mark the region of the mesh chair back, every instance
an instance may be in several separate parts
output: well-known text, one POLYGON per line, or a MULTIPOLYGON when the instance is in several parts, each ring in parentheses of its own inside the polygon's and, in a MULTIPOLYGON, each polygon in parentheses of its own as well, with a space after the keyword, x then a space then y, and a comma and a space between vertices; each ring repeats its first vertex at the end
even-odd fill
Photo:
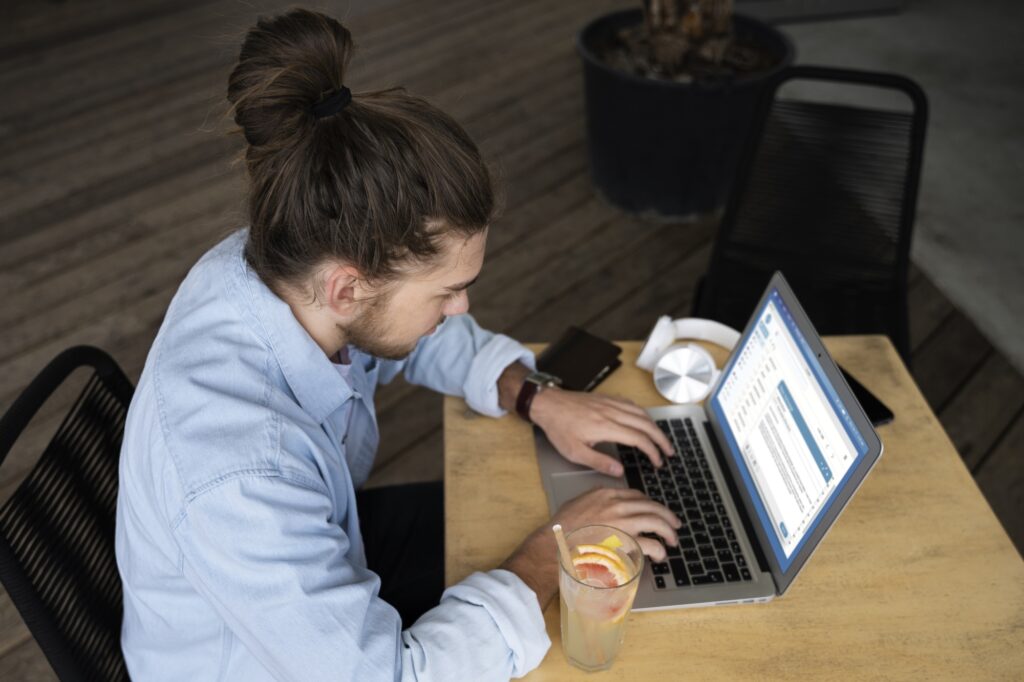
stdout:
POLYGON ((889 333, 905 358, 909 356, 906 292, 910 248, 928 107, 923 91, 911 81, 900 76, 816 67, 792 67, 781 74, 762 102, 754 134, 715 243, 710 268, 694 312, 742 328, 774 271, 782 270, 819 333, 889 333), (801 80, 837 83, 848 93, 872 87, 904 94, 909 105, 898 110, 852 106, 845 103, 778 96, 782 85, 801 80))
POLYGON ((77 347, 62 353, 35 379, 0 422, 0 463, 41 404, 75 368, 87 365, 95 370, 31 472, 0 511, 0 578, 58 676, 63 680, 128 680, 120 645, 122 613, 121 584, 115 560, 114 541, 119 455, 127 410, 132 394, 132 385, 110 357, 94 348, 77 347))

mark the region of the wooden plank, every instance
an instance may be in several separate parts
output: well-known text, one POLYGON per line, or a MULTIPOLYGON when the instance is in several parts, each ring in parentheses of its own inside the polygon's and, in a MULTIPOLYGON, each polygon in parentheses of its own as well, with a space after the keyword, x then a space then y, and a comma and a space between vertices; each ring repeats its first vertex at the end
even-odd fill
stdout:
MULTIPOLYGON (((61 199, 57 206, 81 209, 74 200, 80 199, 83 194, 94 200, 102 201, 124 192, 126 182, 129 188, 154 172, 160 173, 159 165, 180 157, 183 153, 182 146, 195 145, 203 149, 208 149, 208 141, 198 136, 175 135, 171 132, 181 125, 176 117, 168 117, 161 125, 140 130, 135 137, 118 138, 122 146, 107 144, 104 155, 116 159, 116 163, 103 165, 103 155, 96 160, 95 153, 87 150, 76 158, 60 157, 58 166, 65 175, 63 181, 42 182, 44 177, 51 178, 54 168, 33 170, 41 181, 37 192, 24 194, 0 207, 0 217, 6 217, 7 226, 0 226, 0 238, 9 239, 11 234, 23 234, 32 229, 39 223, 51 220, 52 204, 40 206, 43 202, 52 202, 61 199), (116 178, 104 182, 96 180, 99 169, 116 178), (96 164, 90 173, 79 172, 84 164, 96 164), (135 171, 127 175, 121 170, 129 166, 135 171), (113 184, 117 189, 105 189, 113 184)), ((420 66, 424 74, 434 76, 454 70, 442 68, 423 57, 427 66, 420 66)), ((486 30, 486 26, 467 29, 467 38, 478 30, 486 30)), ((408 76, 410 87, 416 83, 416 76, 408 76)), ((499 13, 493 21, 498 22, 504 18, 499 13)), ((531 8, 527 7, 515 10, 524 13, 531 8)), ((442 55, 444 47, 438 47, 442 55)))
POLYGON ((919 276, 911 283, 908 293, 909 334, 912 356, 955 310, 948 300, 934 285, 928 277, 918 270, 919 276))
POLYGON ((26 235, 48 224, 59 221, 130 192, 150 187, 169 175, 186 172, 199 166, 227 158, 238 149, 237 140, 210 136, 205 139, 205 144, 190 144, 176 136, 146 148, 136 158, 137 164, 124 174, 120 172, 79 184, 70 191, 50 185, 40 185, 42 200, 16 213, 4 213, 5 217, 0 224, 0 243, 26 235))
MULTIPOLYGON (((176 122, 180 117, 170 116, 166 118, 172 122, 176 122)), ((377 68, 382 70, 381 73, 391 73, 382 71, 386 68, 386 65, 378 65, 377 68)), ((174 98, 170 98, 169 101, 174 105, 178 105, 178 101, 174 98)), ((224 65, 225 70, 229 66, 229 62, 225 62, 224 65)), ((199 112, 201 115, 206 108, 201 108, 199 112)), ((203 118, 199 118, 197 122, 201 122, 203 118)), ((206 88, 199 87, 198 90, 202 90, 206 88)), ((181 41, 171 41, 176 43, 181 41)), ((55 108, 59 111, 60 111, 60 108, 55 108)), ((120 61, 124 61, 123 57, 120 61)), ((429 58, 427 62, 429 66, 429 58)), ((115 118, 114 121, 118 121, 115 118)), ((167 109, 165 105, 165 110, 167 109)))
POLYGON ((1020 554, 1024 555, 1024 412, 1018 412, 1011 427, 980 466, 975 478, 981 490, 1020 554))
POLYGON ((375 461, 375 467, 384 466, 396 457, 439 426, 441 418, 441 395, 429 389, 410 385, 410 389, 394 407, 378 413, 377 417, 381 441, 375 461))
MULTIPOLYGON (((225 49, 223 38, 187 41, 176 39, 138 41, 139 59, 125 59, 125 53, 105 53, 99 56, 103 61, 87 60, 83 63, 72 62, 49 78, 53 88, 42 92, 30 92, 4 121, 20 130, 36 128, 83 113, 89 109, 186 76, 200 76, 223 72, 219 79, 222 84, 234 60, 244 32, 255 19, 255 14, 238 11, 245 8, 236 4, 225 9, 226 17, 216 17, 214 11, 190 17, 196 26, 179 28, 178 34, 190 35, 208 30, 222 30, 226 24, 238 23, 232 32, 230 49, 225 49), (62 107, 54 106, 53 97, 74 96, 62 107)), ((530 4, 539 0, 519 4, 505 0, 485 6, 475 3, 453 8, 447 3, 437 4, 432 12, 409 11, 420 21, 407 20, 399 26, 406 33, 376 36, 370 29, 356 38, 368 48, 358 52, 350 70, 351 85, 360 90, 369 83, 364 72, 376 71, 385 82, 399 75, 406 80, 429 71, 429 63, 440 58, 451 58, 451 44, 471 43, 479 30, 491 35, 498 34, 499 22, 505 20, 504 29, 518 28, 516 17, 543 18, 544 14, 531 10, 530 4)), ((442 78, 450 77, 441 68, 431 75, 442 78)))
POLYGON ((401 453, 387 464, 374 471, 364 488, 372 488, 421 482, 443 480, 443 446, 441 429, 436 429, 429 435, 401 453))
MULTIPOLYGON (((0 584, 0 662, 4 656, 27 640, 31 640, 32 636, 4 587, 0 584)), ((0 679, 12 679, 1 676, 0 679)))
POLYGON ((660 314, 675 314, 680 303, 691 299, 693 274, 704 271, 714 224, 710 221, 703 224, 688 225, 647 225, 652 233, 599 268, 595 273, 533 313, 517 333, 518 338, 530 341, 553 341, 570 324, 577 324, 608 339, 643 338, 660 314))
MULTIPOLYGON (((30 637, 11 648, 0 657, 0 679, 22 682, 54 682, 58 679, 49 664, 35 640, 30 637)), ((1 599, 7 601, 7 596, 4 592, 1 599)))
POLYGON ((156 3, 151 0, 146 2, 92 2, 87 10, 83 11, 79 4, 41 3, 22 4, 19 12, 13 12, 9 7, 5 13, 4 21, 8 30, 0 35, 0 59, 31 56, 38 57, 38 53, 45 52, 56 45, 62 45, 99 34, 107 34, 116 27, 136 25, 143 21, 153 19, 165 20, 176 12, 201 2, 201 0, 162 0, 156 3))
POLYGON ((239 184, 236 177, 226 177, 163 207, 155 214, 143 213, 137 218, 140 223, 151 225, 150 238, 133 242, 95 258, 83 267, 69 269, 56 273, 22 288, 22 294, 0 313, 0 363, 41 342, 73 331, 75 327, 104 312, 115 312, 136 298, 145 287, 163 286, 178 282, 204 250, 231 231, 237 220, 237 211, 231 208, 230 196, 238 196, 239 184))
POLYGON ((913 356, 913 376, 933 410, 940 413, 959 388, 976 370, 989 352, 991 347, 973 324, 961 313, 957 312, 949 318, 913 356))
POLYGON ((658 277, 632 291, 608 314, 595 319, 588 327, 596 334, 609 338, 644 339, 653 326, 654 321, 661 315, 667 314, 673 317, 683 317, 689 314, 695 292, 694 279, 706 271, 711 249, 710 240, 666 270, 658 277), (680 282, 679 288, 665 285, 669 282, 680 282))
MULTIPOLYGON (((74 215, 46 225, 14 241, 4 244, 0 252, 0 284, 18 289, 52 273, 72 267, 87 265, 91 260, 109 251, 150 235, 152 226, 138 221, 135 216, 145 211, 158 211, 165 205, 202 189, 207 184, 219 182, 226 174, 240 177, 240 172, 229 169, 223 159, 216 160, 176 173, 170 171, 160 182, 128 192, 109 202, 98 204, 74 215)), ((241 189, 236 204, 240 206, 241 189)))
POLYGON ((431 78, 432 87, 417 86, 420 91, 429 95, 432 89, 445 89, 477 75, 489 65, 497 66, 520 54, 515 40, 505 37, 521 31, 526 37, 542 31, 557 30, 565 19, 577 11, 570 3, 554 5, 548 11, 540 12, 535 4, 544 0, 527 0, 513 3, 513 9, 503 16, 488 5, 483 5, 486 19, 465 22, 459 31, 447 30, 438 43, 438 50, 442 58, 436 66, 430 66, 422 63, 419 57, 420 51, 394 54, 413 67, 400 74, 397 70, 393 72, 390 84, 409 87, 425 78, 431 78), (457 51, 451 48, 457 44, 457 51))
MULTIPOLYGON (((64 147, 82 145, 85 130, 102 136, 118 134, 121 130, 134 128, 139 115, 156 114, 170 115, 179 110, 181 94, 215 86, 211 92, 223 99, 228 71, 234 62, 246 27, 240 24, 232 37, 213 37, 213 33, 234 22, 254 22, 257 14, 250 8, 230 1, 200 8, 187 16, 196 26, 158 21, 150 25, 134 26, 124 32, 123 38, 139 45, 146 56, 134 62, 146 85, 124 94, 119 91, 108 92, 106 98, 89 103, 76 100, 77 110, 60 107, 45 110, 48 118, 39 118, 39 104, 29 109, 34 112, 28 128, 19 128, 18 141, 0 139, 0 151, 7 159, 21 152, 25 158, 15 156, 19 167, 33 158, 21 148, 27 144, 44 159, 59 154, 64 147), (168 55, 172 66, 190 68, 169 70, 164 64, 155 64, 145 47, 154 40, 182 51, 168 55), (208 34, 201 40, 182 40, 180 35, 208 34), (202 55, 201 61, 184 61, 202 55)), ((123 61, 133 47, 107 39, 90 43, 80 50, 75 46, 64 46, 56 58, 29 61, 30 68, 21 73, 8 62, 0 73, 0 85, 7 91, 18 92, 34 90, 38 82, 51 82, 54 71, 64 72, 70 67, 105 75, 111 85, 125 85, 108 74, 105 63, 95 61, 97 53, 107 60, 123 61)), ((409 44, 414 31, 421 31, 423 25, 465 10, 465 4, 472 0, 456 0, 448 3, 432 4, 388 21, 376 22, 377 16, 364 28, 359 20, 352 26, 361 43, 367 41, 383 50, 393 50, 409 44)), ((49 96, 59 98, 67 92, 51 86, 49 96)))
MULTIPOLYGON (((530 66, 528 62, 528 60, 526 64, 527 67, 530 66)), ((523 99, 528 99, 528 97, 524 97, 523 99)), ((455 112, 457 116, 459 113, 459 112, 455 112)), ((514 82, 518 82, 515 80, 511 81, 514 82)), ((457 104, 462 102, 456 102, 457 104)))
MULTIPOLYGON (((51 124, 102 103, 126 97, 142 90, 141 83, 152 87, 180 77, 210 71, 218 65, 227 66, 233 62, 246 30, 254 24, 259 12, 255 6, 227 1, 201 6, 168 19, 160 18, 138 25, 129 26, 113 34, 64 46, 58 54, 46 60, 24 60, 24 69, 8 63, 5 87, 25 91, 26 98, 7 113, 21 123, 29 125, 51 124), (50 107, 62 94, 76 96, 62 108, 50 107), (34 82, 49 82, 53 87, 33 93, 28 87, 34 82)), ((375 38, 383 42, 394 37, 407 44, 399 32, 422 31, 424 23, 465 14, 467 0, 457 0, 405 12, 405 17, 392 17, 391 21, 375 21, 374 28, 367 28, 359 38, 375 38)), ((283 3, 263 3, 264 8, 276 13, 287 6, 283 3)), ((357 20, 352 28, 360 28, 357 20)))
POLYGON ((939 415, 940 420, 968 468, 973 472, 986 457, 1001 434, 1003 434, 1024 407, 1024 377, 1003 357, 993 350, 989 354, 981 366, 954 395, 939 415))

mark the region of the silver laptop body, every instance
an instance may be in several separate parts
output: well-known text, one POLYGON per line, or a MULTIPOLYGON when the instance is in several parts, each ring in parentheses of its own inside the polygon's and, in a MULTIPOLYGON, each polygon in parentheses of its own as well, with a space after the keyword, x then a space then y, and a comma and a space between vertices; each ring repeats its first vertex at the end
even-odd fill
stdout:
MULTIPOLYGON (((739 582, 725 582, 713 585, 657 588, 651 562, 647 560, 634 605, 634 610, 645 610, 760 601, 768 601, 776 595, 776 589, 770 573, 760 568, 750 540, 746 533, 716 457, 709 454, 715 452, 705 425, 708 418, 703 408, 696 405, 673 405, 646 410, 654 420, 689 419, 700 428, 696 430, 710 467, 736 535, 752 574, 752 580, 739 582)), ((540 470, 552 514, 565 503, 583 493, 598 487, 627 488, 628 484, 624 478, 613 478, 569 462, 556 451, 540 429, 534 428, 535 440, 540 470)), ((602 442, 595 448, 619 460, 618 447, 602 442)))
MULTIPOLYGON (((754 486, 745 484, 737 462, 742 458, 726 443, 726 437, 735 440, 733 431, 724 432, 721 420, 699 405, 673 405, 646 410, 655 422, 691 421, 690 441, 698 443, 708 464, 702 474, 717 487, 714 508, 715 518, 733 531, 727 541, 742 559, 732 559, 728 578, 720 569, 718 579, 710 584, 676 583, 672 574, 658 574, 659 566, 647 560, 633 609, 648 610, 735 603, 766 602, 785 592, 882 453, 882 443, 781 274, 775 273, 723 372, 721 381, 706 403, 708 411, 724 385, 729 391, 727 380, 742 350, 762 342, 749 337, 760 332, 761 316, 771 310, 788 321, 790 332, 799 338, 807 368, 801 368, 809 378, 813 370, 827 392, 820 395, 835 412, 836 435, 844 422, 855 456, 831 460, 836 472, 828 471, 818 505, 795 530, 803 530, 798 543, 784 556, 779 545, 788 529, 774 517, 782 534, 777 538, 770 536, 775 527, 767 527, 766 501, 754 486), (734 580, 739 560, 749 572, 734 580)), ((630 487, 627 478, 638 488, 636 470, 620 480, 571 463, 558 454, 539 428, 533 429, 541 476, 552 514, 566 502, 596 487, 630 487)), ((596 448, 617 459, 647 459, 643 453, 604 442, 596 448)), ((790 400, 805 399, 801 393, 793 398, 783 380, 777 387, 790 400)), ((834 442, 818 443, 832 457, 839 449, 834 442)), ((823 474, 828 467, 808 440, 807 446, 820 460, 823 474)), ((678 549, 676 559, 685 561, 685 549, 678 549)), ((805 415, 793 415, 806 426, 805 415)), ((744 469, 749 480, 752 469, 744 469)), ((710 578, 710 568, 703 577, 710 578)))

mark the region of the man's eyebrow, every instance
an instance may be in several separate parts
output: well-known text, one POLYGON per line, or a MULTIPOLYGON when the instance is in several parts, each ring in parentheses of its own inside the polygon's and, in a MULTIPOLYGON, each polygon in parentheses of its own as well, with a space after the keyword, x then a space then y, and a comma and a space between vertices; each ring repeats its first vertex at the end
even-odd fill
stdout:
POLYGON ((471 280, 463 283, 451 286, 446 287, 447 291, 456 292, 461 291, 467 289, 477 281, 479 276, 477 276, 471 280))

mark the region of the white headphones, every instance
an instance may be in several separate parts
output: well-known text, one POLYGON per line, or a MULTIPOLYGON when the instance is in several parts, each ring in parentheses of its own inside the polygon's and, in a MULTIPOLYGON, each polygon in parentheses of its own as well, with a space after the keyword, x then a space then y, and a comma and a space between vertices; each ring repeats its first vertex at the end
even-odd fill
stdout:
POLYGON ((660 316, 646 341, 636 362, 637 366, 654 374, 655 386, 661 395, 674 403, 688 403, 701 401, 712 391, 721 374, 709 352, 699 345, 688 343, 675 344, 679 339, 692 339, 713 343, 731 351, 739 341, 740 333, 734 329, 716 321, 698 318, 686 318, 673 321, 669 316, 660 316))

